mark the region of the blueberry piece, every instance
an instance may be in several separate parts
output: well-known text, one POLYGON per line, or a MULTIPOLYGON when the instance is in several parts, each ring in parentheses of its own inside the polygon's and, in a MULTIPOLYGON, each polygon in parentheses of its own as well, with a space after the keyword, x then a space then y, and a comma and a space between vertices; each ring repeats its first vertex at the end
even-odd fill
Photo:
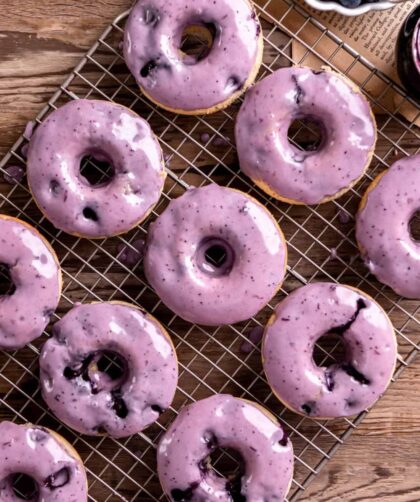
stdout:
POLYGON ((359 6, 361 4, 362 0, 340 0, 340 3, 344 6, 348 8, 355 8, 359 6))
POLYGON ((57 489, 62 487, 69 483, 70 479, 70 473, 68 467, 64 467, 57 472, 50 475, 44 482, 45 486, 51 490, 57 489))
POLYGON ((315 403, 313 402, 307 402, 301 406, 302 411, 306 414, 309 415, 312 413, 314 406, 315 408, 315 403))
POLYGON ((146 78, 155 70, 158 68, 158 64, 156 60, 151 60, 148 62, 141 68, 140 73, 141 77, 146 78))
POLYGON ((154 28, 159 24, 160 20, 160 15, 158 10, 152 7, 144 7, 143 10, 143 14, 141 19, 144 24, 150 26, 154 28))
POLYGON ((113 400, 113 402, 112 407, 118 417, 123 419, 127 417, 129 412, 129 411, 125 402, 122 397, 121 391, 122 390, 118 389, 111 392, 113 400))
POLYGON ((152 412, 153 411, 159 413, 157 414, 161 414, 165 411, 164 410, 161 406, 157 404, 155 404, 151 405, 152 412))
POLYGON ((231 76, 227 81, 226 87, 230 92, 234 92, 239 90, 242 89, 243 85, 244 85, 239 78, 235 76, 231 76))
POLYGON ((95 222, 99 221, 99 219, 98 215, 95 210, 89 207, 85 207, 83 211, 83 215, 86 219, 91 220, 95 222))
POLYGON ((359 383, 363 385, 368 385, 370 384, 370 380, 368 379, 361 373, 352 365, 348 363, 346 363, 341 366, 341 367, 345 373, 346 373, 355 380, 359 383))
POLYGON ((295 100, 296 104, 300 105, 305 95, 305 93, 301 86, 299 84, 296 76, 295 75, 291 75, 293 76, 291 77, 295 87, 295 100))
POLYGON ((195 489, 198 487, 198 483, 193 483, 185 490, 179 489, 175 489, 171 490, 171 498, 172 498, 174 502, 187 502, 191 501, 194 494, 195 489))

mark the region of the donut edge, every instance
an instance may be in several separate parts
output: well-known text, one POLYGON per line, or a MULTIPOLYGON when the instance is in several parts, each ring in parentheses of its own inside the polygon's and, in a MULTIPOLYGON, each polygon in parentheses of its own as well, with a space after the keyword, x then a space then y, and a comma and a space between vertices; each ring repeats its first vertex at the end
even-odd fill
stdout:
MULTIPOLYGON (((276 313, 274 312, 269 318, 265 327, 261 345, 261 358, 264 374, 268 385, 273 394, 282 405, 290 411, 308 419, 317 420, 334 420, 351 417, 359 415, 360 412, 355 414, 329 417, 321 416, 310 416, 301 412, 293 407, 285 401, 284 401, 270 384, 267 376, 264 355, 264 346, 267 334, 267 329, 276 321, 276 313)), ((395 350, 395 362, 389 379, 381 396, 376 399, 368 409, 370 409, 378 403, 389 388, 391 382, 396 369, 398 358, 398 343, 395 329, 388 315, 381 305, 368 294, 358 288, 345 284, 337 284, 337 285, 351 289, 360 295, 366 298, 373 303, 377 305, 384 314, 392 330, 395 350)), ((288 296, 280 301, 279 304, 287 300, 288 296)), ((292 293, 298 289, 297 287, 292 293)))

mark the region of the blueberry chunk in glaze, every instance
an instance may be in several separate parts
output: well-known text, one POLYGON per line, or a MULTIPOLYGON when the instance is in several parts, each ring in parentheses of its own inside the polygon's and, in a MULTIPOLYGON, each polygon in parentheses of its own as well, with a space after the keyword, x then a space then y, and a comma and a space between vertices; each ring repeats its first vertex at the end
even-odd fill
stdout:
POLYGON ((54 325, 53 337, 47 341, 42 350, 40 360, 40 378, 43 397, 54 414, 70 427, 83 434, 96 435, 108 434, 117 437, 126 437, 142 430, 158 419, 161 413, 170 406, 177 386, 178 372, 175 350, 165 330, 154 318, 132 305, 111 302, 80 305, 76 306, 54 325))
POLYGON ((278 304, 272 317, 268 322, 263 340, 262 353, 264 369, 269 383, 275 395, 289 408, 301 414, 313 417, 330 418, 354 415, 373 405, 386 389, 392 376, 396 363, 397 347, 393 327, 387 315, 375 301, 361 291, 347 286, 328 283, 313 283, 295 290, 284 300, 278 304), (328 366, 318 366, 313 358, 315 344, 324 336, 332 334, 339 336, 345 348, 343 359, 328 366))
POLYGON ((158 473, 164 491, 173 502, 200 502, 204 500, 208 502, 265 502, 269 500, 284 500, 289 489, 293 473, 293 452, 291 442, 274 417, 266 410, 253 403, 227 395, 220 394, 197 402, 182 409, 179 415, 162 438, 158 447, 158 473), (228 477, 218 475, 211 466, 210 455, 219 448, 230 448, 239 453, 243 461, 235 475, 228 477))

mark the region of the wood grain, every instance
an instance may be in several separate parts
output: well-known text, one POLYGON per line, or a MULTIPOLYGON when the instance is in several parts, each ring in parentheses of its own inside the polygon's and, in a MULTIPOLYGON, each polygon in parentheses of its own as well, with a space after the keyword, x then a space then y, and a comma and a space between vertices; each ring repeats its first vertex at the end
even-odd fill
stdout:
MULTIPOLYGON (((4 154, 17 138, 28 120, 32 119, 108 23, 119 13, 129 7, 130 0, 1 0, 0 33, 0 153, 4 154)), ((414 502, 420 500, 420 388, 420 359, 402 376, 354 433, 350 440, 344 445, 308 489, 302 500, 314 502, 352 502, 371 501, 394 502, 414 502)))

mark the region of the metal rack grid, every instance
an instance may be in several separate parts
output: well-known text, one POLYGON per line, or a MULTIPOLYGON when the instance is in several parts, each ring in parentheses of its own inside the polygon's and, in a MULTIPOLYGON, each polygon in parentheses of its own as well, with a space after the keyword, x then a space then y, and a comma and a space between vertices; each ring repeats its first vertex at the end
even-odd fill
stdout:
MULTIPOLYGON (((142 433, 121 441, 106 437, 92 438, 73 433, 53 417, 42 402, 38 386, 38 353, 47 333, 24 349, 10 353, 0 353, 0 418, 41 423, 58 431, 72 443, 80 453, 88 471, 90 487, 89 500, 103 502, 115 500, 139 501, 164 500, 155 471, 155 448, 160 436, 182 406, 216 392, 229 392, 255 401, 268 407, 284 425, 291 437, 295 450, 295 474, 288 501, 296 501, 319 471, 362 420, 366 412, 350 419, 317 421, 296 415, 283 408, 273 396, 263 374, 258 344, 247 339, 251 329, 263 325, 278 300, 297 286, 316 280, 338 281, 358 287, 375 297, 390 315, 398 336, 400 357, 394 378, 415 358, 420 342, 420 319, 418 302, 400 298, 369 275, 358 255, 353 233, 354 216, 360 197, 373 177, 400 156, 417 153, 420 137, 415 126, 406 122, 397 112, 409 102, 419 115, 419 107, 406 96, 399 86, 377 70, 292 0, 266 0, 257 6, 263 24, 265 39, 265 58, 260 77, 282 66, 303 64, 316 55, 318 62, 336 69, 335 59, 344 52, 352 61, 344 73, 350 77, 356 65, 361 65, 365 76, 361 86, 375 106, 378 113, 379 141, 369 173, 356 187, 337 201, 317 207, 298 207, 281 204, 268 197, 240 174, 234 149, 232 127, 238 104, 212 116, 193 118, 173 115, 156 108, 140 94, 121 57, 121 40, 127 12, 121 15, 110 25, 35 120, 38 124, 53 110, 68 100, 84 97, 111 100, 132 108, 149 121, 160 140, 167 158, 168 176, 163 197, 146 223, 122 237, 96 241, 89 241, 69 236, 55 229, 39 212, 29 194, 25 180, 12 185, 0 184, 0 211, 23 219, 39 228, 51 242, 59 256, 64 275, 63 299, 55 316, 59 319, 76 301, 123 300, 142 306, 163 322, 175 342, 180 364, 179 388, 173 405, 162 417, 160 421, 142 433), (127 266, 121 259, 121 246, 134 250, 136 241, 145 237, 148 225, 165 207, 170 199, 179 195, 190 185, 198 186, 213 181, 240 189, 262 200, 280 223, 288 241, 289 262, 286 280, 281 293, 258 316, 239 325, 206 329, 188 324, 175 316, 160 302, 145 280, 141 265, 127 266), (369 94, 369 83, 378 78, 383 84, 380 95, 369 94), (321 56, 316 48, 327 40, 333 48, 329 57, 321 56), (302 35, 309 25, 320 34, 309 43, 302 35), (400 96, 399 104, 390 110, 386 96, 392 92, 400 96), (296 60, 293 47, 298 42, 304 49, 304 55, 296 60)), ((23 134, 0 164, 2 173, 11 164, 24 165, 27 139, 23 134)), ((299 144, 308 140, 307 124, 299 124, 291 140, 299 144)), ((325 358, 334 357, 335 345, 317 348, 325 358)), ((215 468, 222 465, 228 454, 223 452, 214 461, 215 468)), ((96 168, 91 158, 83 168, 96 168)))

